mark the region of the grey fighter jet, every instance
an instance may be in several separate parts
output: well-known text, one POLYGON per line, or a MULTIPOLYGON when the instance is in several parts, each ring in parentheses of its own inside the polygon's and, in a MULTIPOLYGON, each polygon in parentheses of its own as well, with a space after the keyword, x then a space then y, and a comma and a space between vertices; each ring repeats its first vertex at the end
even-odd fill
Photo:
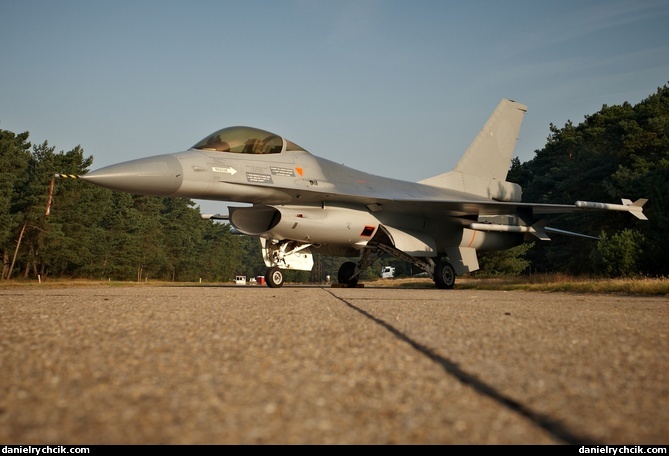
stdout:
POLYGON ((234 230, 241 234, 258 237, 267 269, 266 282, 271 288, 283 286, 285 270, 312 270, 314 254, 360 258, 357 262, 345 261, 338 272, 338 283, 356 287, 361 272, 380 256, 388 254, 408 262, 426 271, 440 289, 452 289, 458 275, 479 269, 477 252, 506 249, 533 238, 548 240, 548 232, 572 233, 548 228, 540 216, 553 213, 595 210, 613 210, 629 212, 640 219, 646 219, 642 211, 646 198, 614 204, 582 201, 563 205, 522 203, 520 185, 505 181, 526 106, 510 100, 502 100, 453 170, 415 183, 376 176, 313 155, 296 144, 276 134, 256 128, 240 126, 221 129, 203 139, 186 151, 143 158, 105 167, 80 176, 88 182, 118 191, 136 194, 248 203, 246 207, 229 207, 226 215, 204 215, 205 218, 228 220, 234 230))

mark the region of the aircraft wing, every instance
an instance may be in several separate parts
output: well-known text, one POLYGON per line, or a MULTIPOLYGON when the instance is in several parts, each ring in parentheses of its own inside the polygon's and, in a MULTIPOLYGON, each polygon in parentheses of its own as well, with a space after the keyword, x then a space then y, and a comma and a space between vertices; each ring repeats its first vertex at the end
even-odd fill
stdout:
POLYGON ((577 201, 573 204, 553 204, 498 201, 475 195, 463 195, 463 193, 425 185, 411 184, 407 186, 405 182, 397 181, 396 185, 383 185, 383 192, 377 191, 374 184, 353 189, 348 186, 334 185, 328 189, 283 189, 282 196, 285 200, 276 203, 283 204, 321 204, 331 202, 365 205, 371 212, 388 211, 410 215, 436 215, 458 217, 471 217, 485 215, 513 215, 519 212, 529 213, 533 215, 543 215, 585 211, 594 211, 611 210, 627 212, 642 220, 648 220, 643 211, 643 206, 648 200, 644 198, 633 201, 623 198, 620 204, 584 201, 577 201))
POLYGON ((643 211, 643 206, 648 199, 640 199, 634 202, 624 198, 621 204, 617 204, 583 201, 577 201, 573 204, 552 204, 490 201, 466 201, 462 200, 444 201, 414 200, 401 199, 392 201, 398 203, 419 207, 432 213, 443 213, 463 216, 470 215, 502 215, 513 214, 519 211, 528 211, 535 215, 541 215, 565 213, 583 211, 612 210, 627 212, 642 220, 648 220, 643 211))

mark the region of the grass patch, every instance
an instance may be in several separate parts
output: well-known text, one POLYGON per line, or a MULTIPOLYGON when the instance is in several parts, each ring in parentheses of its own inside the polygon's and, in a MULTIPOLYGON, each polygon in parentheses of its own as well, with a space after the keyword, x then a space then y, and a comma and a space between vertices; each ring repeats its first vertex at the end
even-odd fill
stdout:
MULTIPOLYGON (((613 279, 590 277, 573 277, 562 274, 538 274, 530 276, 508 277, 460 277, 456 282, 454 289, 494 290, 515 290, 553 292, 597 293, 612 293, 661 296, 669 294, 669 279, 661 278, 647 278, 613 279)), ((370 285, 406 288, 434 288, 434 282, 428 278, 398 278, 394 279, 381 279, 371 282, 370 285)))

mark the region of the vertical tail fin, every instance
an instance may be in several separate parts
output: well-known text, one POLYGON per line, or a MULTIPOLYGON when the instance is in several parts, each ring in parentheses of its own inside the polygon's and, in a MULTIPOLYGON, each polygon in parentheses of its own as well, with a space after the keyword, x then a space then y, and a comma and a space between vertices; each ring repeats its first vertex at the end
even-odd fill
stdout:
POLYGON ((498 105, 459 161, 452 172, 441 174, 419 182, 424 184, 449 188, 505 201, 518 201, 520 189, 517 185, 506 183, 505 180, 510 166, 521 125, 527 107, 511 100, 503 99, 498 105))
POLYGON ((466 174, 495 179, 504 181, 512 160, 516 142, 520 129, 524 114, 527 110, 526 106, 510 100, 502 100, 453 170, 466 174))

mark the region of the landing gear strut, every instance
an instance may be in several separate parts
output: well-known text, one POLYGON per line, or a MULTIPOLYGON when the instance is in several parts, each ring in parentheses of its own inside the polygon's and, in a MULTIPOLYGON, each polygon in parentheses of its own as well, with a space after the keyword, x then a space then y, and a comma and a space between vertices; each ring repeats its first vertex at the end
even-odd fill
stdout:
POLYGON ((456 270, 446 257, 440 258, 434 260, 429 257, 413 257, 394 247, 386 243, 376 242, 370 242, 362 252, 361 257, 357 264, 350 261, 345 262, 340 266, 337 277, 338 283, 350 287, 355 287, 358 282, 360 274, 364 270, 385 253, 410 263, 415 266, 427 272, 428 276, 434 280, 435 284, 438 289, 450 289, 454 288, 456 277, 456 270))
POLYGON ((435 261, 428 257, 422 258, 410 256, 390 245, 378 242, 373 244, 371 243, 367 244, 372 247, 409 263, 425 271, 434 280, 435 284, 438 289, 450 289, 454 288, 456 277, 455 268, 448 262, 447 258, 440 258, 435 261))

